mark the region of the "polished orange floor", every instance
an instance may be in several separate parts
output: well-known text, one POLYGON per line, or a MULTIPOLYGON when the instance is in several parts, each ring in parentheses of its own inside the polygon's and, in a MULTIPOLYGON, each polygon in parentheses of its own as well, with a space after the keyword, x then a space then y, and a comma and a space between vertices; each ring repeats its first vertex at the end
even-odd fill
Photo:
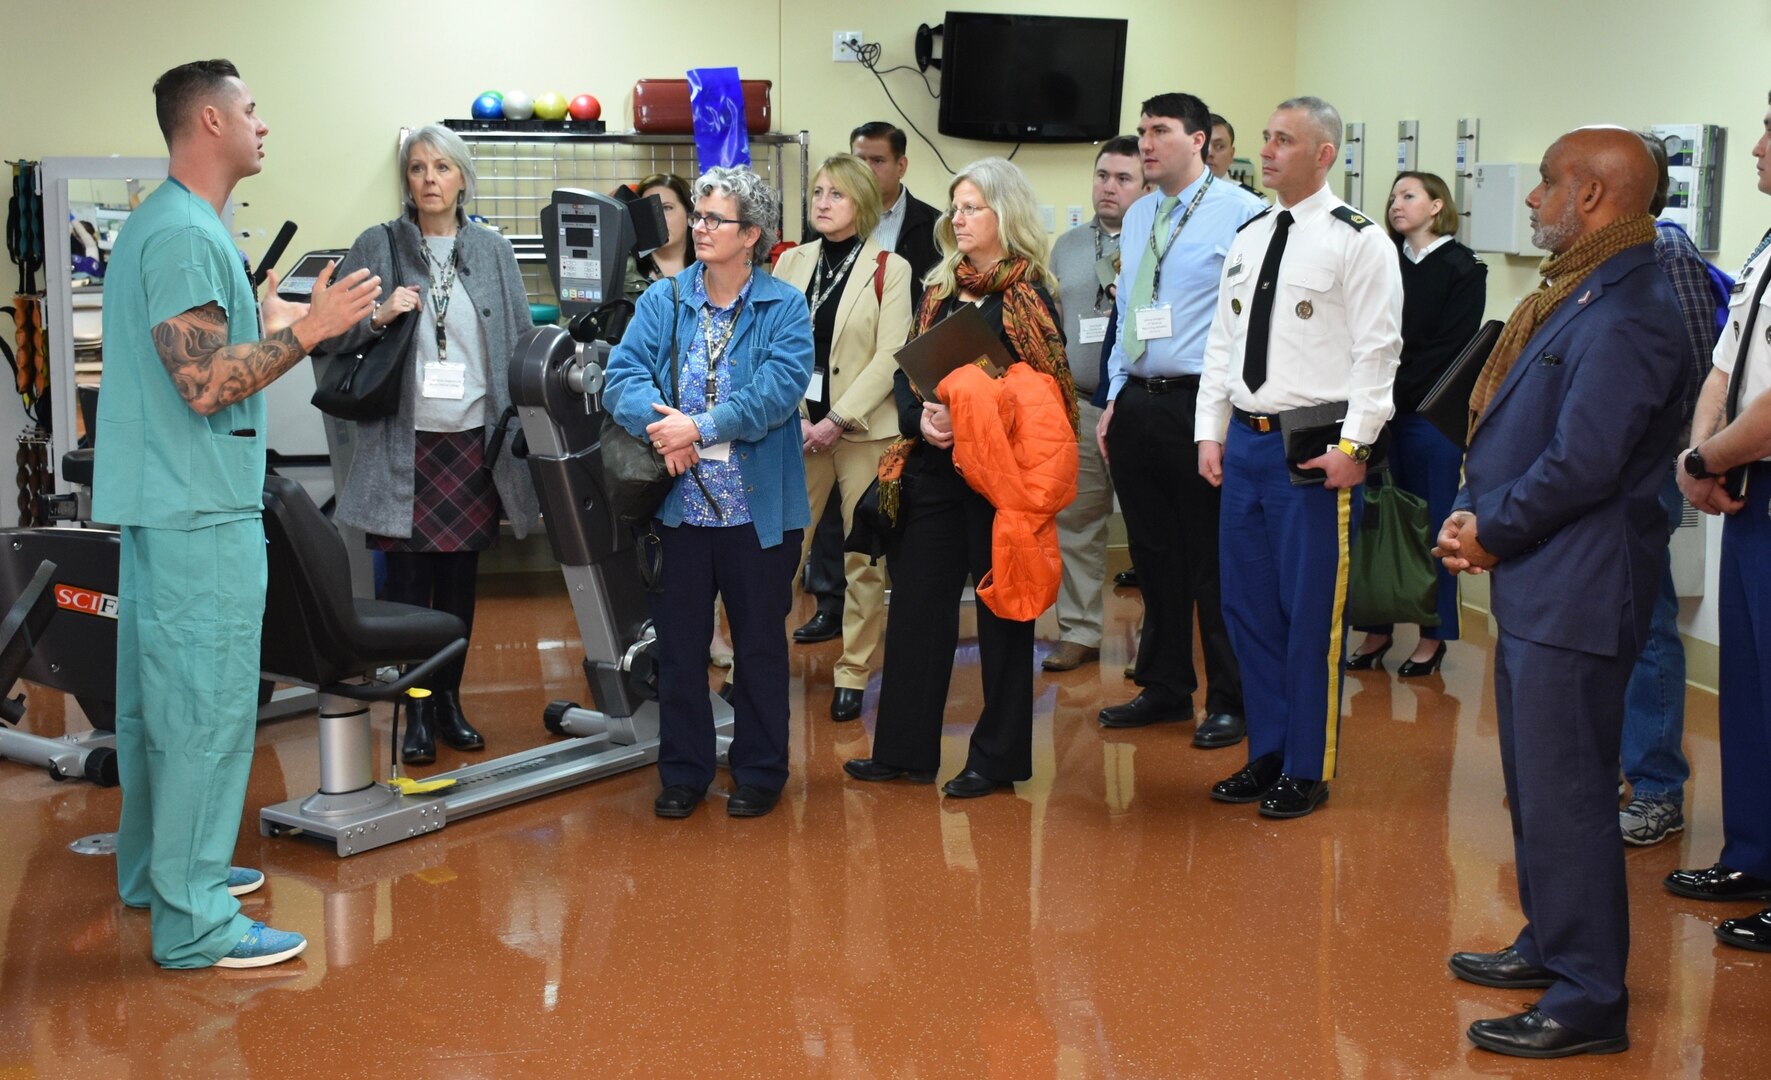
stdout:
MULTIPOLYGON (((245 901, 248 914, 310 936, 304 958, 262 971, 163 972, 149 961, 147 918, 116 901, 112 859, 71 854, 68 841, 113 826, 120 795, 0 762, 0 1076, 851 1077, 1437 1077, 1467 1075, 1766 1077, 1771 1016, 1771 958, 1716 944, 1711 925, 1754 908, 1678 900, 1658 885, 1669 869, 1713 862, 1721 840, 1714 698, 1690 693, 1688 831, 1660 847, 1630 851, 1632 1049, 1622 1056, 1529 1064, 1476 1051, 1463 1035, 1470 1020, 1518 1011, 1533 995, 1461 984, 1444 969, 1451 950, 1505 945, 1519 923, 1489 677, 1490 641, 1478 615, 1438 677, 1403 684, 1386 674, 1357 675, 1348 694, 1341 776, 1325 809, 1304 820, 1278 823, 1204 797, 1209 784, 1242 764, 1244 750, 1194 751, 1190 725, 1108 733, 1094 713, 1132 693, 1122 675, 1140 606, 1135 592, 1114 596, 1102 664, 1037 680, 1035 778, 1007 796, 944 802, 935 788, 847 783, 839 764, 868 750, 875 686, 860 724, 827 720, 836 643, 793 649, 793 777, 781 808, 762 820, 730 821, 717 798, 685 823, 654 820, 650 769, 455 823, 439 834, 342 861, 319 844, 259 837, 255 809, 317 784, 312 718, 263 726, 236 861, 268 870, 270 885, 245 901)), ((584 697, 574 622, 557 580, 531 576, 486 581, 464 700, 496 752, 538 743, 547 700, 584 697)), ((959 769, 979 692, 975 644, 965 643, 954 680, 943 777, 959 769)), ((85 725, 52 694, 33 693, 27 726, 51 734, 85 725)), ((445 749, 439 769, 465 760, 445 749)))

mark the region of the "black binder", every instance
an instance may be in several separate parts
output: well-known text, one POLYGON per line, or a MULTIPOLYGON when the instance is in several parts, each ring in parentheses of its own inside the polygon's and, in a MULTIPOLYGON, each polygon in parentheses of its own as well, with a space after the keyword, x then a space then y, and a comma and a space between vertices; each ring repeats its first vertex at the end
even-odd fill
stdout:
POLYGON ((1476 333, 1423 398, 1417 411, 1461 449, 1466 449, 1469 430, 1469 401, 1481 372, 1506 324, 1499 320, 1490 320, 1482 325, 1476 333))

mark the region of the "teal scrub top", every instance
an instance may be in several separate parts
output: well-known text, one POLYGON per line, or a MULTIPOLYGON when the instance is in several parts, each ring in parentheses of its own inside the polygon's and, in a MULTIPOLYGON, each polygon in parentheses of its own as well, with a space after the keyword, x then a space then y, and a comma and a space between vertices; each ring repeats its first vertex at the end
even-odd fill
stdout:
POLYGON ((227 313, 229 345, 261 338, 256 298, 232 239, 213 207, 175 180, 167 180, 134 210, 117 238, 105 278, 103 317, 103 370, 95 448, 93 517, 107 523, 189 531, 259 515, 265 467, 266 405, 259 393, 206 417, 193 410, 178 393, 154 346, 152 328, 189 310, 215 302, 227 313))

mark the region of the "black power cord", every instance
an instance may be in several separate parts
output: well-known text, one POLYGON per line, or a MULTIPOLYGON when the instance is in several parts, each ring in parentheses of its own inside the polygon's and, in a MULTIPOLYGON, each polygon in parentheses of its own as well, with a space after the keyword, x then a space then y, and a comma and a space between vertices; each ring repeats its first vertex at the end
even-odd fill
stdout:
POLYGON ((865 43, 858 46, 850 46, 860 64, 875 76, 893 107, 909 126, 929 147, 948 174, 952 174, 956 171, 946 162, 939 149, 927 135, 920 130, 897 102, 882 74, 903 70, 917 71, 932 99, 938 100, 939 95, 928 82, 926 72, 904 65, 882 70, 877 67, 883 53, 883 47, 877 43, 865 43))

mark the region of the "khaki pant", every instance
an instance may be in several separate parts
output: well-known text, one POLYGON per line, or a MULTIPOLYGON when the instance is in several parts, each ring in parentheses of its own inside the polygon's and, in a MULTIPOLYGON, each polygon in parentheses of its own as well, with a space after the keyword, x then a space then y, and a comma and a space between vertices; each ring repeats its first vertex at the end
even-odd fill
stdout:
POLYGON ((1104 589, 1107 559, 1108 523, 1113 510, 1114 492, 1106 461, 1102 458, 1094 432, 1103 410, 1079 398, 1079 466, 1076 499, 1055 517, 1062 563, 1062 579, 1056 605, 1060 640, 1098 649, 1102 641, 1104 617, 1104 589))
MULTIPOLYGON (((874 566, 864 554, 844 553, 846 585, 843 615, 843 654, 834 671, 835 688, 865 689, 881 641, 885 618, 886 569, 883 560, 874 566)), ((820 521, 834 481, 840 491, 842 520, 845 536, 852 529, 854 510, 862 494, 876 476, 880 456, 890 444, 888 440, 853 441, 841 438, 830 451, 805 455, 805 470, 812 522, 820 521)), ((800 558, 802 567, 813 540, 815 529, 807 528, 800 558)))

